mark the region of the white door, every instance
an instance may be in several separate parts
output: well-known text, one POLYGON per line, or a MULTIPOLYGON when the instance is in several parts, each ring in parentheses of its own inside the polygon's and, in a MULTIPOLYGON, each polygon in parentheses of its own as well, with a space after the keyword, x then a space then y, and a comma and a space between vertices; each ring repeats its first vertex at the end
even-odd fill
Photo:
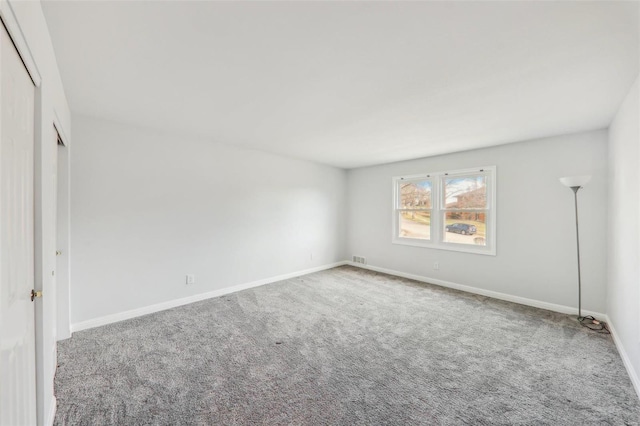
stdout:
POLYGON ((0 425, 34 425, 36 420, 35 340, 34 329, 34 305, 29 294, 34 287, 34 98, 35 88, 5 28, 0 23, 0 227, 0 425))

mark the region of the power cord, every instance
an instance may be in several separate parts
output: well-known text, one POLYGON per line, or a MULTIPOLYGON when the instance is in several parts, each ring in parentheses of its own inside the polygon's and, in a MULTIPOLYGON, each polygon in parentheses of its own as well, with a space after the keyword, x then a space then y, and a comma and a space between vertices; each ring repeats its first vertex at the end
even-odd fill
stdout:
POLYGON ((596 319, 592 316, 587 316, 583 317, 578 317, 578 320, 582 326, 587 328, 593 331, 604 334, 611 334, 610 331, 607 327, 605 322, 600 321, 596 319))

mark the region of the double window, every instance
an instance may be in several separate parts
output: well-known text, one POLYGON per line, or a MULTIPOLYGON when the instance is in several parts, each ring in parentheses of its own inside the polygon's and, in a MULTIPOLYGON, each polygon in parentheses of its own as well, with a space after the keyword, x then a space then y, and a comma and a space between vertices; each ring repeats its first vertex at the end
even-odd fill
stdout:
POLYGON ((475 169, 433 173, 393 178, 394 198, 393 243, 429 247, 433 248, 496 255, 495 233, 495 167, 484 167, 475 169))

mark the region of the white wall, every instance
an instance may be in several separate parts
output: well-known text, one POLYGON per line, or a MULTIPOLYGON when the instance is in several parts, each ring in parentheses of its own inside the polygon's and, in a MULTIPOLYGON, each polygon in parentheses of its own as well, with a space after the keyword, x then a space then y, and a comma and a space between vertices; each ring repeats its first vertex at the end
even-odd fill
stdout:
POLYGON ((345 240, 346 171, 338 169, 251 150, 245 150, 180 135, 173 135, 92 118, 74 115, 74 150, 71 159, 71 236, 72 244, 71 323, 75 324, 109 315, 343 260, 345 240), (195 274, 195 285, 185 285, 185 274, 195 274))
POLYGON ((35 287, 43 291, 43 299, 36 303, 36 350, 37 408, 38 424, 52 423, 55 409, 55 400, 53 392, 53 381, 56 365, 56 291, 55 278, 52 273, 56 267, 55 251, 56 247, 56 189, 54 176, 56 168, 56 138, 54 128, 54 122, 69 145, 70 123, 70 113, 62 84, 46 22, 39 1, 12 1, 0 0, 0 12, 13 38, 24 37, 26 49, 18 42, 21 55, 32 57, 34 66, 41 77, 41 82, 36 91, 35 200, 36 264, 35 287))
POLYGON ((558 178, 569 175, 592 174, 593 180, 579 193, 583 283, 582 309, 600 312, 605 311, 606 248, 606 173, 607 131, 592 132, 562 136, 440 156, 357 169, 349 170, 349 231, 347 255, 365 256, 369 265, 493 292, 564 306, 577 307, 577 275, 573 192, 559 183, 558 178), (434 171, 443 171, 497 165, 497 256, 464 253, 392 244, 392 177, 434 171), (439 270, 432 269, 435 261, 439 261, 439 270))
POLYGON ((609 131, 609 227, 608 288, 607 313, 616 332, 623 357, 632 376, 636 390, 640 396, 640 380, 638 376, 640 369, 640 212, 640 114, 639 105, 640 91, 637 79, 611 124, 609 131))

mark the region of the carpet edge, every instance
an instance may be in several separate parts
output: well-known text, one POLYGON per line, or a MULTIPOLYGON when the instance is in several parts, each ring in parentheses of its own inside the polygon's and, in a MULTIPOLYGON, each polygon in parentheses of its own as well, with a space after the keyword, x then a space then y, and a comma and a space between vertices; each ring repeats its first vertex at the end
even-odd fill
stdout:
MULTIPOLYGON (((577 308, 537 300, 484 289, 419 275, 412 274, 394 270, 375 266, 347 261, 348 265, 400 277, 453 289, 515 303, 570 315, 577 315, 577 308)), ((606 318, 605 314, 588 310, 582 309, 583 315, 591 315, 595 317, 606 318)))
POLYGON ((614 326, 609 317, 605 315, 605 320, 611 333, 612 338, 629 376, 635 391, 640 400, 640 378, 636 372, 621 341, 620 340, 614 326))
POLYGON ((171 300, 143 307, 104 316, 71 324, 71 333, 101 326, 169 309, 208 299, 217 297, 256 287, 292 278, 341 266, 348 264, 347 260, 323 265, 316 267, 276 276, 232 286, 178 299, 171 300))
MULTIPOLYGON (((350 261, 346 263, 351 266, 387 274, 454 289, 516 303, 566 314, 576 315, 576 308, 550 303, 492 291, 455 283, 437 279, 411 274, 389 269, 375 266, 356 263, 350 261)), ((590 315, 601 318, 606 321, 611 333, 612 338, 624 365, 633 387, 640 400, 640 378, 636 372, 626 352, 619 339, 614 326, 609 317, 605 314, 586 310, 581 311, 586 315, 590 315)))

